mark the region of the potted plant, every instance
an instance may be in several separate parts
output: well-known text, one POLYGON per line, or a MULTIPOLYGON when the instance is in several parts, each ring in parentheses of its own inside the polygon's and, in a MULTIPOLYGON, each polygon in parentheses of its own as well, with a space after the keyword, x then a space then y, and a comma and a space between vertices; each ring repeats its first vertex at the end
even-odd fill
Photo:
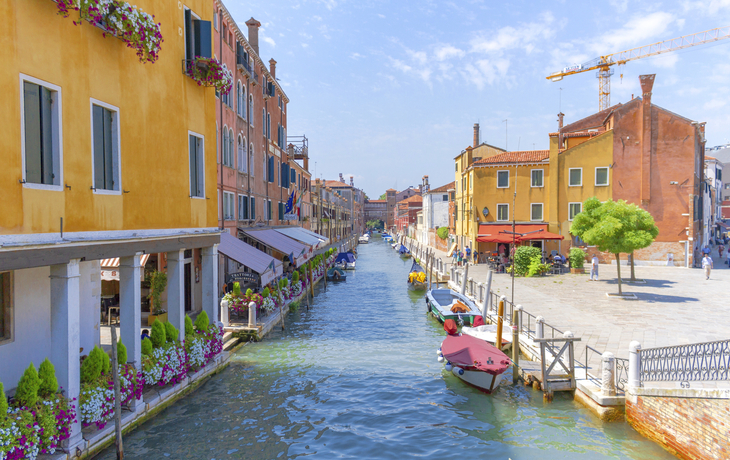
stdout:
POLYGON ((197 56, 189 61, 187 70, 189 75, 200 86, 211 86, 216 88, 219 92, 227 93, 231 91, 233 83, 233 77, 232 72, 227 69, 216 59, 197 56))
POLYGON ((583 266, 585 262, 586 252, 580 248, 574 247, 570 249, 569 258, 571 270, 571 274, 581 274, 586 273, 583 266))
POLYGON ((150 293, 148 297, 152 304, 151 312, 148 318, 148 326, 152 325, 152 324, 157 318, 162 322, 166 322, 168 318, 166 310, 162 309, 161 295, 166 290, 167 278, 166 273, 158 271, 154 271, 149 277, 150 287, 150 293))

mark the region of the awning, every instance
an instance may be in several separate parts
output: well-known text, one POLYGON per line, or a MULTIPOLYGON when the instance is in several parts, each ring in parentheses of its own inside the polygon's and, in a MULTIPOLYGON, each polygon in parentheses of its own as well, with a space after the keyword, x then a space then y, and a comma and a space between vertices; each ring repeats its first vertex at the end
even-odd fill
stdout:
POLYGON ((218 251, 224 255, 247 267, 261 276, 261 282, 262 286, 268 284, 283 273, 283 267, 282 263, 271 256, 236 238, 225 232, 221 234, 221 239, 218 251))
MULTIPOLYGON (((120 258, 111 258, 107 259, 101 259, 101 279, 105 281, 119 281, 119 270, 120 258)), ((151 254, 142 254, 141 259, 141 264, 143 268, 145 266, 151 254)), ((141 275, 144 279, 144 271, 142 268, 142 273, 141 275)))
POLYGON ((279 228, 273 229, 276 231, 284 235, 310 246, 314 249, 318 249, 325 245, 323 240, 305 232, 299 227, 287 227, 285 228, 279 228))
MULTIPOLYGON (((547 231, 547 224, 515 224, 515 230, 514 241, 517 242, 533 240, 561 240, 565 237, 547 231)), ((477 236, 477 241, 482 242, 509 243, 513 242, 512 228, 512 224, 482 224, 479 228, 479 233, 477 236)))
POLYGON ((294 258, 294 262, 299 266, 307 261, 312 255, 309 247, 299 242, 272 229, 262 229, 258 230, 248 229, 242 231, 247 235, 283 254, 294 258))
POLYGON ((324 244, 324 245, 328 245, 330 243, 329 238, 326 237, 308 229, 302 227, 298 227, 301 231, 311 235, 316 238, 320 239, 324 244))
POLYGON ((529 240, 563 240, 564 236, 545 231, 540 231, 540 232, 528 235, 526 235, 521 239, 526 241, 529 240))
POLYGON ((730 230, 730 226, 729 226, 723 222, 717 222, 716 225, 725 230, 730 230))

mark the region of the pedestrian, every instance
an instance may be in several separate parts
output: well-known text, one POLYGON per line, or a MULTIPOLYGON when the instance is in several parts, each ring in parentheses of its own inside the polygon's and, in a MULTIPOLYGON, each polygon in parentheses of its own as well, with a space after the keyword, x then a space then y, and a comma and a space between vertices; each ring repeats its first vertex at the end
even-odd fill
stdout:
POLYGON ((705 275, 707 280, 709 280, 710 274, 713 267, 713 262, 709 254, 705 254, 705 255, 702 260, 702 268, 704 269, 705 275))
POLYGON ((721 259, 725 250, 725 246, 722 244, 721 243, 718 247, 718 254, 721 259))
POLYGON ((458 246, 455 246, 452 256, 452 263, 455 265, 457 261, 458 251, 458 246))
POLYGON ((593 281, 598 281, 598 272, 599 260, 595 254, 594 254, 591 260, 591 269, 590 280, 593 281))
POLYGON ((457 265, 460 267, 462 265, 463 257, 463 251, 459 251, 457 258, 457 265))

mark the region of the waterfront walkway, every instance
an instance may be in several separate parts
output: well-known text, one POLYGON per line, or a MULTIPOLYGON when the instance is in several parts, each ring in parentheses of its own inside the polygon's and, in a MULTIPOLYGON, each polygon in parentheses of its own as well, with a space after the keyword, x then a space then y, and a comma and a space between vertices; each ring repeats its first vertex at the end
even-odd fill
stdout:
MULTIPOLYGON (((566 274, 527 278, 515 277, 515 302, 532 314, 543 316, 547 323, 563 331, 569 330, 582 339, 576 346, 576 359, 585 363, 586 344, 602 352, 611 350, 617 357, 628 358, 629 342, 638 340, 644 348, 668 346, 725 339, 730 338, 730 323, 727 319, 730 312, 730 269, 719 260, 716 248, 713 255, 715 267, 709 280, 705 280, 702 270, 672 267, 636 266, 636 277, 646 280, 646 284, 622 283, 623 293, 634 293, 638 300, 626 300, 606 297, 606 292, 617 293, 617 274, 615 265, 600 265, 598 282, 590 282, 588 274, 578 275, 566 274)), ((509 274, 493 274, 492 291, 511 299, 511 279, 509 274)), ((488 270, 487 265, 470 265, 468 276, 479 282, 485 282, 488 270)), ((451 259, 442 251, 435 250, 436 255, 451 267, 451 259)), ((595 367, 601 358, 589 353, 589 363, 595 367)), ((629 267, 621 266, 622 280, 630 276, 629 267)))

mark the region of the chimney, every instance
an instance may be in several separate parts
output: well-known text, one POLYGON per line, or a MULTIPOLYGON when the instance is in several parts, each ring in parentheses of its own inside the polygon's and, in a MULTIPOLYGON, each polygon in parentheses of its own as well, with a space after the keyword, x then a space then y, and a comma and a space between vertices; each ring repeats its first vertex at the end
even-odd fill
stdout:
POLYGON ((343 174, 341 173, 339 173, 339 179, 341 183, 345 183, 345 181, 343 177, 343 174))
POLYGON ((651 103, 652 90, 655 78, 655 74, 650 74, 648 75, 640 75, 640 82, 642 90, 642 94, 643 100, 645 104, 651 103))
POLYGON ((350 186, 353 186, 354 188, 354 178, 352 175, 350 178, 350 186))
POLYGON ((479 139, 479 123, 475 123, 473 129, 474 130, 473 137, 473 147, 475 148, 480 144, 479 139))
POLYGON ((559 151, 563 149, 564 148, 563 143, 562 129, 564 124, 564 115, 561 111, 558 115, 559 128, 558 133, 558 149, 559 151))
POLYGON ((275 80, 276 78, 276 66, 277 62, 272 58, 269 62, 270 66, 270 73, 273 79, 275 80))
POLYGON ((248 26, 248 40, 255 53, 258 55, 259 53, 258 29, 261 25, 260 22, 251 17, 245 24, 248 26))
POLYGON ((558 115, 559 129, 562 129, 564 125, 564 115, 561 111, 558 115))

